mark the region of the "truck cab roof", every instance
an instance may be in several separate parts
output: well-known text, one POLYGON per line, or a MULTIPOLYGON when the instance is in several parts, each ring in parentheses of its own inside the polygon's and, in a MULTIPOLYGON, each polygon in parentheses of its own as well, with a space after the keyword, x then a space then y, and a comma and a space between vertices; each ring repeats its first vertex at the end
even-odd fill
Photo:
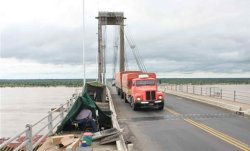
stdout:
POLYGON ((138 81, 136 80, 155 80, 155 78, 136 78, 132 80, 138 81))

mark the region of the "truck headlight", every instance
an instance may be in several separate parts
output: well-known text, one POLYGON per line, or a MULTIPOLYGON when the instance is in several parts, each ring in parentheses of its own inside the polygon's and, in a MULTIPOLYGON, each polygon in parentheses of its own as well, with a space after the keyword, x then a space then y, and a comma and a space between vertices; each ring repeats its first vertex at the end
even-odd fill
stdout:
POLYGON ((164 97, 160 96, 157 98, 161 100, 161 99, 164 97))
POLYGON ((140 101, 142 99, 139 97, 137 97, 137 101, 140 101))

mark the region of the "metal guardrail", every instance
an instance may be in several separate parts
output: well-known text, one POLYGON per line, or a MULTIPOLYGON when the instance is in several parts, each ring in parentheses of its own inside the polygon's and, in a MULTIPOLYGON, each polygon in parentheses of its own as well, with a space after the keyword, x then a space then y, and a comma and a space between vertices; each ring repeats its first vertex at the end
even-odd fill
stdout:
POLYGON ((206 87, 194 85, 179 85, 167 84, 163 84, 165 85, 161 85, 164 89, 165 90, 170 90, 180 92, 193 94, 198 95, 211 97, 215 98, 228 100, 237 102, 248 103, 250 104, 250 93, 237 91, 236 90, 230 91, 221 89, 223 88, 213 87, 206 87))
POLYGON ((13 150, 16 151, 25 148, 26 151, 31 151, 35 148, 48 136, 53 135, 54 129, 60 124, 64 117, 64 112, 68 112, 74 103, 74 102, 78 97, 80 93, 76 89, 76 93, 72 95, 72 96, 65 104, 61 104, 60 107, 59 107, 48 112, 48 114, 34 124, 28 124, 26 125, 24 130, 15 136, 7 140, 0 145, 0 149, 2 149, 14 141, 23 136, 25 136, 25 140, 18 146, 13 150), (46 131, 44 135, 44 133, 42 134, 43 136, 39 138, 35 143, 34 141, 34 137, 40 134, 45 131, 46 131), (38 128, 38 130, 34 133, 35 130, 33 129, 38 128), (43 125, 42 125, 45 121, 47 123, 43 125), (46 130, 47 127, 47 132, 46 130), (58 112, 59 110, 59 114, 58 112), (40 128, 39 126, 40 124, 40 128))

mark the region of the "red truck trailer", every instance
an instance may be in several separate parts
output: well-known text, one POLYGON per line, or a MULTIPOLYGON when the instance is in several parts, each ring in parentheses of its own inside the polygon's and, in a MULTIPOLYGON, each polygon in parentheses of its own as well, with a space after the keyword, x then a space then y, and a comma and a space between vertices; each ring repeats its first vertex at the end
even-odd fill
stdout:
POLYGON ((141 71, 122 71, 124 72, 120 72, 116 73, 115 78, 115 84, 118 96, 119 95, 121 95, 121 98, 124 98, 124 96, 122 92, 121 94, 122 90, 122 76, 123 74, 134 73, 139 73, 137 74, 142 73, 144 72, 141 71))
POLYGON ((163 92, 157 91, 157 87, 156 74, 154 73, 147 73, 139 71, 133 72, 135 71, 127 71, 125 72, 121 72, 117 73, 116 78, 116 87, 118 95, 119 95, 124 99, 126 103, 130 103, 133 110, 137 110, 140 108, 153 107, 157 108, 161 110, 164 108, 164 96, 163 92))

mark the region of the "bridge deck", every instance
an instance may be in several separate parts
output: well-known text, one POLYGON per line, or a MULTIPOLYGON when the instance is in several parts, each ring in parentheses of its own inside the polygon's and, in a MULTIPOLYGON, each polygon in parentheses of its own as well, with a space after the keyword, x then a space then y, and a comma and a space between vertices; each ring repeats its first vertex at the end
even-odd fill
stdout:
POLYGON ((180 151, 184 150, 189 151, 203 150, 207 151, 216 150, 250 150, 249 143, 250 145, 250 119, 247 117, 237 115, 232 112, 208 105, 172 95, 168 95, 167 100, 165 103, 165 109, 161 111, 149 109, 144 109, 136 112, 131 109, 130 105, 124 102, 116 93, 114 88, 111 88, 112 95, 119 122, 125 133, 124 137, 126 141, 134 143, 135 150, 140 150, 147 151, 157 150, 180 151))

